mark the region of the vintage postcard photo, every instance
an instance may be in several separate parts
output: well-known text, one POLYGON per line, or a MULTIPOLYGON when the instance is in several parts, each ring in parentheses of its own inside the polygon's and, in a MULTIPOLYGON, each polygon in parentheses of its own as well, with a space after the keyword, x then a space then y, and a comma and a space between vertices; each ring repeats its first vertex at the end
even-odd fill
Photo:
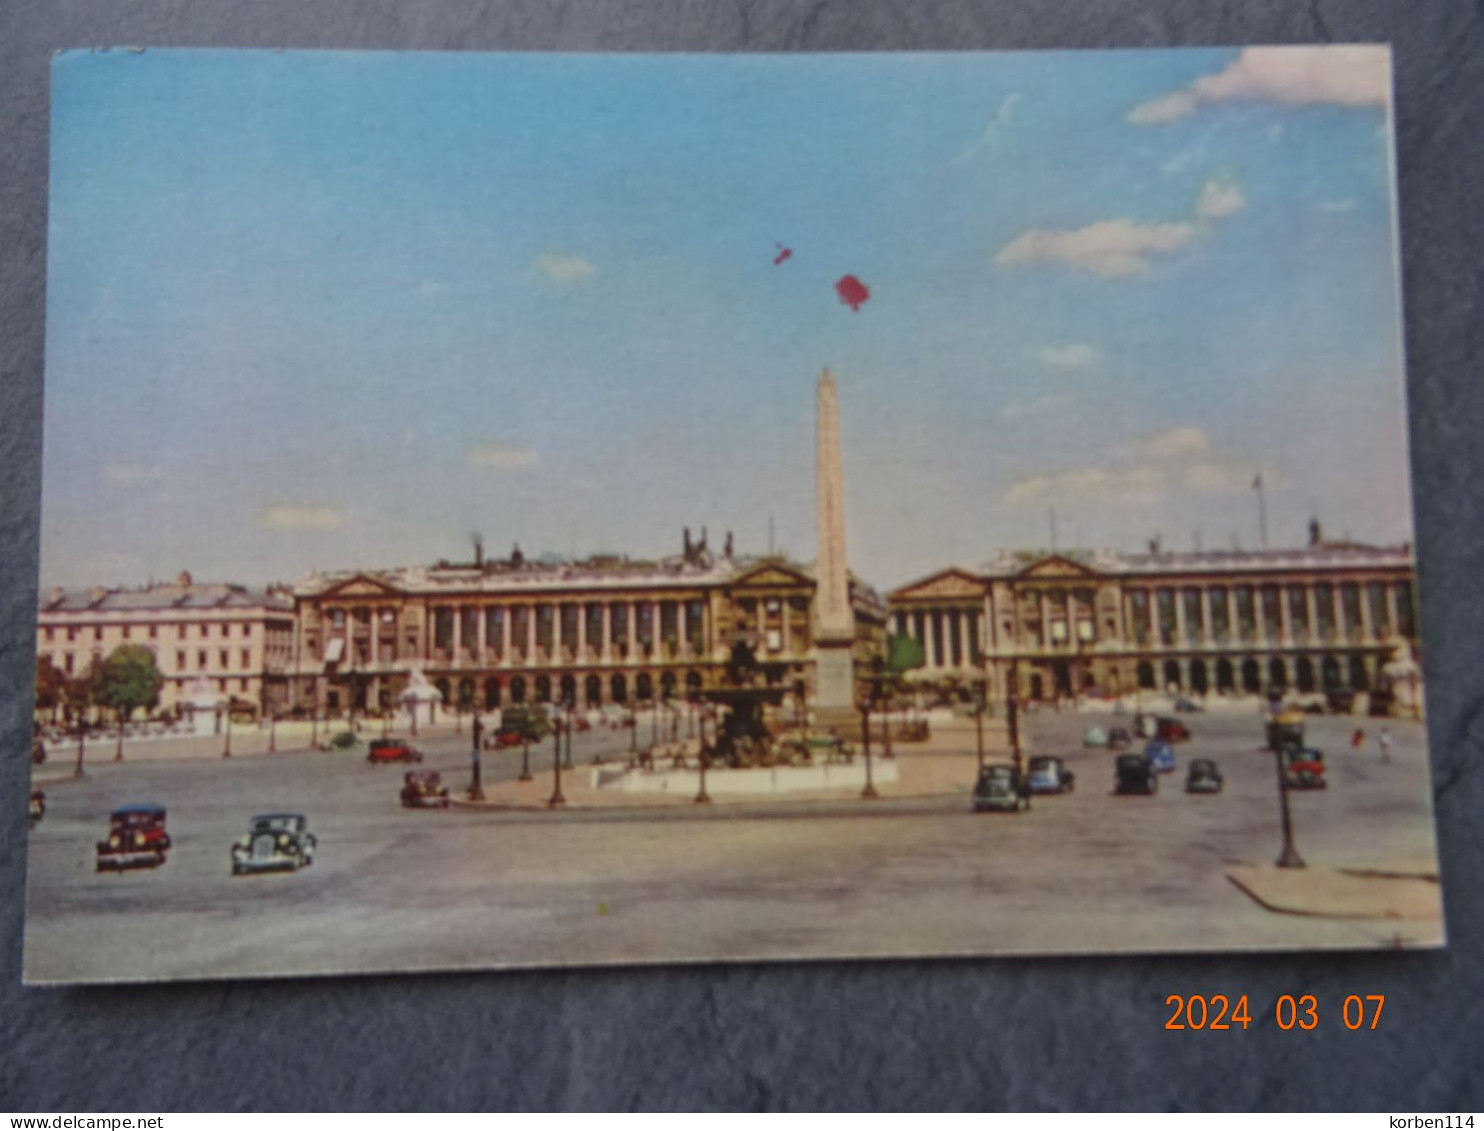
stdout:
POLYGON ((1408 463, 1387 48, 1351 46, 984 54, 609 56, 112 49, 61 53, 53 66, 44 467, 25 972, 36 983, 800 958, 1435 947, 1445 940, 1430 797, 1408 463))

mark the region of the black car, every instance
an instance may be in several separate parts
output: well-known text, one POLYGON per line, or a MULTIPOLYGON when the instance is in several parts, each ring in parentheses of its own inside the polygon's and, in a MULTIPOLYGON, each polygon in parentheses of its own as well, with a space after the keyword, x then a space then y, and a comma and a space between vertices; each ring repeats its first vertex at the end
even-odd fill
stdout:
POLYGON ((973 808, 974 812, 995 811, 1017 812, 1029 809, 1031 793, 1029 782, 1010 764, 991 764, 983 767, 979 773, 973 795, 973 808))
POLYGON ((1189 766, 1185 788, 1187 793, 1215 793, 1221 791, 1224 780, 1214 760, 1201 758, 1192 761, 1189 766))
POLYGON ((1107 746, 1111 749, 1126 748, 1132 744, 1132 738, 1128 730, 1122 727, 1113 727, 1108 731, 1107 746))
POLYGON ((1117 756, 1115 764, 1115 794, 1138 794, 1153 795, 1158 791, 1158 773, 1154 767, 1143 755, 1130 753, 1117 756))
POLYGON ((266 871, 296 871, 311 864, 318 840, 308 829, 304 814, 283 812, 256 815, 250 819, 248 832, 231 845, 231 870, 233 876, 266 871))

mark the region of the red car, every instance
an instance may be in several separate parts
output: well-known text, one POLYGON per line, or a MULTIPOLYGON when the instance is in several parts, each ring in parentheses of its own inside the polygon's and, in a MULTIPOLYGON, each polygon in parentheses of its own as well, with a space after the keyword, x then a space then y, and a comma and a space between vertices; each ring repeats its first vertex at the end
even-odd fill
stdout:
POLYGON ((372 740, 369 744, 368 761, 373 764, 398 762, 411 763, 422 762, 423 754, 401 740, 388 738, 372 740))
POLYGON ((520 746, 522 742, 519 731, 511 727, 502 726, 485 740, 485 749, 501 750, 520 746))
POLYGON ((1157 718, 1155 738, 1167 742, 1188 741, 1191 737, 1191 731, 1182 723, 1176 719, 1168 717, 1157 718))
POLYGON ((96 870, 100 872, 110 870, 120 871, 137 867, 154 867, 164 863, 171 843, 166 827, 166 810, 159 805, 142 804, 122 807, 111 813, 108 839, 97 843, 96 870))

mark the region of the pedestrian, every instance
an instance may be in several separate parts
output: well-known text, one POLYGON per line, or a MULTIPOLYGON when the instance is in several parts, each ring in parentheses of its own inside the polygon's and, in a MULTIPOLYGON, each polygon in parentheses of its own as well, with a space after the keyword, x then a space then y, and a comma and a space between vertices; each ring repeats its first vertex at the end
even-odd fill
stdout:
POLYGON ((1378 738, 1382 759, 1385 762, 1390 762, 1392 740, 1387 727, 1383 726, 1380 731, 1378 738))
POLYGON ((1363 729, 1358 728, 1354 730, 1351 741, 1351 745, 1353 749, 1358 750, 1364 745, 1365 733, 1363 729))

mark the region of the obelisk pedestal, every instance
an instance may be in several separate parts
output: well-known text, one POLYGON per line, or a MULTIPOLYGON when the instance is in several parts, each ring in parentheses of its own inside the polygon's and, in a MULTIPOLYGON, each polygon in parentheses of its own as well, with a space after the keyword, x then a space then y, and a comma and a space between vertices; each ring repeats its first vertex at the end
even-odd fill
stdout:
POLYGON ((857 716, 853 654, 856 630, 850 601, 845 542, 843 474, 840 454, 837 387, 827 368, 820 376, 817 387, 816 486, 817 546, 814 638, 816 657, 816 684, 813 704, 816 723, 822 727, 845 730, 854 726, 857 716))

